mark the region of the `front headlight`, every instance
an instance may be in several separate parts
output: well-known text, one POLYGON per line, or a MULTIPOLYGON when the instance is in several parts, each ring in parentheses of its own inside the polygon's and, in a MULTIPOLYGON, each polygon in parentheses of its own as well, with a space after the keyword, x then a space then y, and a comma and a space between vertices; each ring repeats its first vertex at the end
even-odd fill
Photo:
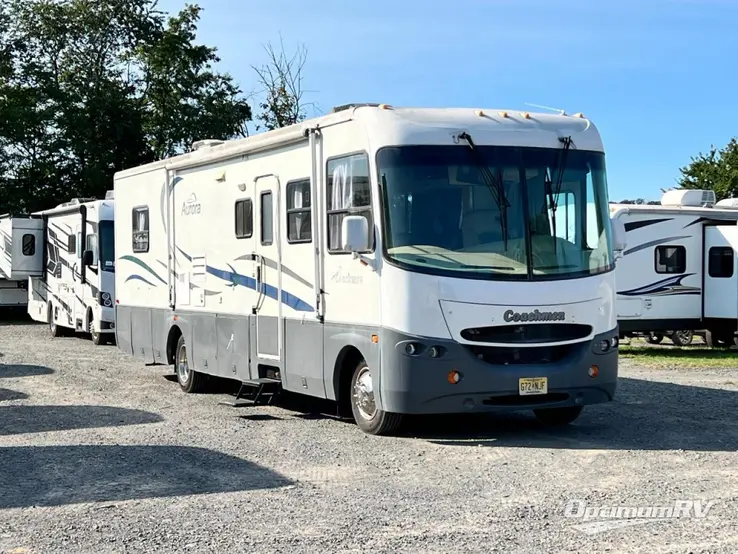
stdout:
POLYGON ((103 292, 98 294, 98 302, 102 305, 106 307, 112 307, 112 298, 109 292, 103 292))

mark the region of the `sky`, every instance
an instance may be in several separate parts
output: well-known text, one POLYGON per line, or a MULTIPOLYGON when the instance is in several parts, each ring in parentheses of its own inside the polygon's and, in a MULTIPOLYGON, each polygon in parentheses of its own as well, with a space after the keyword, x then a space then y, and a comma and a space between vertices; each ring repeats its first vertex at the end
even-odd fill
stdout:
MULTIPOLYGON (((374 102, 417 107, 460 107, 540 111, 529 103, 583 113, 598 127, 605 145, 611 201, 633 198, 659 199, 663 189, 675 186, 680 167, 687 165, 693 155, 724 146, 738 130, 738 0, 457 0, 442 2, 435 0, 199 0, 202 11, 197 41, 217 48, 221 61, 217 69, 230 73, 246 93, 259 90, 253 65, 266 63, 265 43, 279 44, 280 36, 289 55, 302 43, 308 51, 304 74, 305 101, 314 104, 308 115, 330 112, 333 106, 353 102, 374 102)), ((160 8, 173 14, 184 6, 182 0, 160 0, 160 8)))

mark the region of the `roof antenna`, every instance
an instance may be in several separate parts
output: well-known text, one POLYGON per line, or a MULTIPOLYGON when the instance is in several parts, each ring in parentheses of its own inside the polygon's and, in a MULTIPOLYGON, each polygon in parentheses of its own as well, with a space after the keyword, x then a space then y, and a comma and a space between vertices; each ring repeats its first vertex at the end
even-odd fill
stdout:
POLYGON ((526 105, 539 108, 546 109, 552 111, 558 112, 560 116, 561 115, 567 115, 565 110, 563 109, 554 108, 546 106, 534 104, 532 103, 525 103, 526 105))

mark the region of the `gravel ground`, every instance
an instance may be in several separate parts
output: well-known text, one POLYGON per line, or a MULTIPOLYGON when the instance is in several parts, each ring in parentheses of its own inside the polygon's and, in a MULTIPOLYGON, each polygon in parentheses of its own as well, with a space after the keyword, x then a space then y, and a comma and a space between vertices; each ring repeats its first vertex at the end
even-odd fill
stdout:
POLYGON ((738 428, 735 417, 738 406, 738 370, 648 371, 623 363, 617 402, 588 408, 574 425, 556 432, 541 428, 530 414, 421 419, 410 423, 402 437, 370 437, 352 424, 321 415, 317 404, 236 409, 218 404, 228 394, 184 395, 164 367, 146 367, 111 346, 96 347, 83 338, 50 339, 44 326, 0 321, 0 553, 190 552, 373 553, 552 552, 735 553, 738 549, 738 428), (566 517, 566 503, 579 500, 591 508, 669 506, 680 500, 714 501, 706 516, 639 521, 566 517))

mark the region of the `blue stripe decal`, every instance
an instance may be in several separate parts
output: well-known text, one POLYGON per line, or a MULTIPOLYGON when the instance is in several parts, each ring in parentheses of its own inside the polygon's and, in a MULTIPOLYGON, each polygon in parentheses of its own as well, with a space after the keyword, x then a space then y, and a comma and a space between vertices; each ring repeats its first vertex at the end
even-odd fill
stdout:
POLYGON ((149 281, 143 277, 139 275, 133 274, 128 277, 125 281, 125 282, 134 281, 140 281, 145 283, 152 287, 156 287, 157 285, 149 281))

